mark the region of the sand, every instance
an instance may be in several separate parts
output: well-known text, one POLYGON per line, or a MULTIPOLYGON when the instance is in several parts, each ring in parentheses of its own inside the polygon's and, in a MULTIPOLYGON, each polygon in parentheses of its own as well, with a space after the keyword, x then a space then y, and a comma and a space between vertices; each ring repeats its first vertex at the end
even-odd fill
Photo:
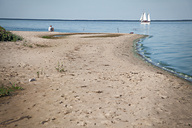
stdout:
POLYGON ((10 85, 10 82, 15 83, 25 89, 15 93, 11 96, 0 98, 0 127, 4 127, 11 128, 15 127, 22 128, 79 128, 83 127, 92 128, 167 128, 184 128, 192 127, 192 88, 191 83, 176 77, 143 61, 139 56, 134 53, 133 40, 143 37, 143 35, 131 34, 121 34, 117 37, 108 37, 102 36, 107 34, 80 34, 72 35, 59 39, 44 39, 40 36, 54 34, 61 34, 56 32, 23 32, 14 31, 13 33, 23 36, 25 40, 18 42, 0 42, 0 83, 6 85, 10 85), (29 82, 34 77, 36 81, 29 82), (39 72, 39 79, 36 73, 39 72), (60 72, 55 69, 60 68, 60 72))

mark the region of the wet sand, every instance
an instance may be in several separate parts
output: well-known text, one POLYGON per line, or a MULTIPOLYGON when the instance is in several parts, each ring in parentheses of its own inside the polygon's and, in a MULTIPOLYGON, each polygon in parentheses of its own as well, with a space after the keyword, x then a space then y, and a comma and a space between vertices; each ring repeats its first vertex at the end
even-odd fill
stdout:
POLYGON ((0 83, 4 85, 10 85, 10 82, 19 85, 25 89, 17 92, 12 96, 4 97, 0 98, 0 127, 37 128, 75 128, 79 127, 96 128, 171 128, 187 128, 192 127, 192 87, 190 83, 153 66, 141 60, 139 56, 134 53, 133 40, 143 37, 143 35, 129 34, 122 34, 113 37, 111 34, 80 34, 72 35, 59 39, 44 39, 39 37, 44 35, 61 34, 56 32, 23 32, 14 31, 13 33, 23 36, 25 40, 18 42, 0 42, 0 83), (29 82, 34 77, 36 81, 29 82), (60 72, 55 69, 60 67, 60 72), (39 78, 36 76, 39 71, 39 78))

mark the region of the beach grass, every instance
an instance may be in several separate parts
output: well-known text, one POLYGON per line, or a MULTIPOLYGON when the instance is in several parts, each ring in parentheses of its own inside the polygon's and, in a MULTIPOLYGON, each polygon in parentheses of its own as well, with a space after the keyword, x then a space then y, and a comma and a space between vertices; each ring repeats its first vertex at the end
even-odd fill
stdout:
POLYGON ((61 34, 47 35, 42 36, 42 38, 49 39, 61 39, 71 35, 88 35, 95 34, 99 34, 101 35, 89 36, 84 36, 81 38, 99 38, 114 37, 118 37, 123 35, 121 34, 111 34, 97 33, 70 33, 66 34, 61 34))
POLYGON ((42 38, 49 39, 53 39, 53 37, 48 35, 44 36, 42 36, 42 38))
POLYGON ((1 42, 6 41, 11 41, 15 42, 18 41, 23 40, 23 38, 8 31, 2 27, 0 25, 0 42, 3 41, 1 42))
POLYGON ((90 36, 85 36, 81 38, 101 38, 114 37, 118 37, 123 35, 121 34, 104 34, 106 35, 102 35, 90 36))
POLYGON ((17 90, 23 90, 23 88, 19 86, 15 85, 17 84, 12 84, 12 86, 8 87, 6 85, 6 87, 3 85, 1 85, 0 90, 0 97, 8 96, 12 93, 10 92, 13 92, 17 90))
POLYGON ((42 36, 42 38, 49 39, 59 39, 67 37, 65 36, 75 35, 75 33, 73 34, 74 33, 70 34, 58 34, 50 35, 46 35, 42 36))
POLYGON ((57 67, 55 67, 58 72, 65 72, 66 71, 64 67, 63 63, 59 62, 58 63, 57 67))

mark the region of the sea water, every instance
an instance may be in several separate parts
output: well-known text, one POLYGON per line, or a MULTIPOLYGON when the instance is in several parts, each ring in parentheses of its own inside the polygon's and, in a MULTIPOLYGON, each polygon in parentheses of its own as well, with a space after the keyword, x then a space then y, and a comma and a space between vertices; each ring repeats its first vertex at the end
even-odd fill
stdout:
POLYGON ((149 25, 143 25, 138 22, 122 21, 80 21, 72 20, 74 21, 62 20, 30 20, 0 20, 0 25, 8 30, 19 31, 48 31, 48 27, 51 25, 53 26, 56 32, 65 32, 76 33, 80 32, 103 33, 128 33, 133 32, 139 34, 150 35, 145 38, 140 40, 137 44, 137 50, 140 55, 147 61, 163 69, 173 73, 187 80, 192 82, 192 21, 183 21, 161 22, 153 22, 149 25))
POLYGON ((140 55, 141 55, 149 62, 174 74, 192 82, 192 22, 155 22, 148 26, 142 26, 144 27, 148 27, 148 35, 151 35, 145 39, 142 40, 137 43, 137 49, 140 55))

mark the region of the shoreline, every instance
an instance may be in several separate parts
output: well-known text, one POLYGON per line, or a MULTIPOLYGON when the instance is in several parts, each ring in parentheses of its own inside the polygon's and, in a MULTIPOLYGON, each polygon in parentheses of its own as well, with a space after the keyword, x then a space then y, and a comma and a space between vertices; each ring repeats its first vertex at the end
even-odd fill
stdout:
POLYGON ((98 127, 102 128, 111 127, 159 127, 163 128, 172 127, 191 127, 192 95, 192 87, 190 83, 167 72, 152 66, 134 55, 134 40, 144 37, 143 35, 131 34, 117 34, 120 36, 111 36, 116 33, 100 33, 94 34, 90 33, 84 34, 80 33, 71 35, 60 39, 44 39, 39 37, 44 35, 63 34, 58 32, 37 32, 13 31, 13 33, 22 36, 25 40, 18 42, 0 42, 0 60, 1 58, 0 66, 1 84, 8 85, 10 81, 22 86, 24 90, 19 92, 15 95, 10 97, 4 97, 0 98, 0 126, 7 127, 61 127, 65 126, 70 127, 98 127), (36 81, 31 82, 27 81, 32 78, 36 78, 36 81), (64 69, 62 71, 57 72, 56 68, 64 69), (37 79, 37 72, 41 73, 37 79))
MULTIPOLYGON (((172 75, 177 77, 178 78, 186 81, 190 84, 192 85, 192 77, 189 75, 185 74, 181 72, 178 72, 171 70, 168 69, 158 65, 155 63, 154 63, 146 58, 144 55, 140 54, 138 50, 137 51, 137 46, 136 45, 138 41, 136 38, 136 41, 134 43, 135 54, 137 54, 140 58, 141 59, 146 62, 150 64, 152 64, 150 65, 154 68, 160 69, 158 70, 163 70, 163 71, 168 73, 172 75)), ((142 38, 147 38, 147 35, 143 35, 146 36, 142 38)))

